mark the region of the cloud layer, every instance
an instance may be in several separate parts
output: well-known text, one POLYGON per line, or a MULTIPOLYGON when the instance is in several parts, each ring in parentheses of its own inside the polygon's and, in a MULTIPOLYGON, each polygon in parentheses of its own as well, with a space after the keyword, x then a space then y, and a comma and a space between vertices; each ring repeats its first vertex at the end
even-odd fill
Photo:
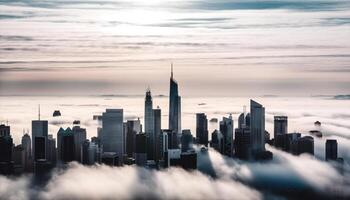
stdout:
POLYGON ((185 171, 179 168, 171 168, 166 170, 158 171, 129 166, 114 168, 102 165, 87 167, 72 162, 65 170, 56 170, 46 185, 42 186, 33 185, 30 177, 22 177, 14 179, 0 177, 0 182, 2 186, 0 190, 0 197, 7 199, 115 199, 230 199, 262 199, 266 197, 283 198, 298 197, 320 198, 349 197, 350 193, 349 165, 344 166, 343 174, 339 173, 334 166, 304 155, 297 157, 270 148, 274 153, 275 157, 273 161, 262 163, 248 163, 224 157, 210 149, 208 153, 199 153, 199 171, 185 171), (208 167, 212 167, 214 174, 208 172, 208 167))

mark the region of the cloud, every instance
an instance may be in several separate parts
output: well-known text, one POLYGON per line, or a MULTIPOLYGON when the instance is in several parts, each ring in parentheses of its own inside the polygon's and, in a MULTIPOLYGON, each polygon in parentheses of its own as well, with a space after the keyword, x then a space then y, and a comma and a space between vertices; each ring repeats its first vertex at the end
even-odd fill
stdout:
POLYGON ((320 197, 324 198, 349 197, 350 175, 349 165, 344 165, 343 175, 338 172, 336 166, 316 159, 308 155, 294 156, 269 147, 267 148, 274 153, 274 160, 262 163, 241 161, 225 157, 210 148, 207 153, 199 152, 199 171, 188 171, 178 168, 171 168, 159 171, 140 168, 135 166, 111 167, 103 165, 89 166, 84 166, 74 162, 69 164, 67 168, 54 171, 46 186, 40 188, 33 184, 32 177, 26 176, 13 179, 0 176, 0 197, 7 199, 27 199, 32 198, 41 199, 158 199, 261 199, 267 195, 275 198, 304 197, 313 198, 320 197), (215 173, 211 175, 209 168, 215 173))
POLYGON ((193 1, 193 6, 199 9, 216 10, 255 10, 278 9, 286 9, 295 10, 310 11, 337 10, 341 10, 343 7, 348 5, 348 2, 344 1, 331 1, 313 0, 309 1, 293 0, 279 0, 275 1, 261 0, 250 0, 244 1, 232 0, 228 1, 220 0, 215 1, 193 1))

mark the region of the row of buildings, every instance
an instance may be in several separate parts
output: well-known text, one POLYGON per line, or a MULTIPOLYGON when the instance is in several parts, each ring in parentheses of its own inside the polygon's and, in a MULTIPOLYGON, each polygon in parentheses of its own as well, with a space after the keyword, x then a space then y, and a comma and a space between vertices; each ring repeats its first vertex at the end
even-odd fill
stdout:
MULTIPOLYGON (((97 119, 101 120, 101 126, 97 130, 97 136, 88 140, 86 130, 80 126, 80 121, 74 121, 72 127, 58 129, 56 139, 48 132, 48 120, 40 120, 40 106, 38 120, 32 120, 32 135, 24 134, 20 145, 14 146, 11 135, 9 126, 0 125, 0 174, 20 174, 24 172, 34 172, 38 174, 46 173, 56 166, 64 166, 68 163, 74 161, 87 165, 102 163, 113 166, 134 165, 155 169, 166 168, 170 166, 177 166, 189 169, 197 169, 197 153, 194 149, 193 144, 197 144, 205 150, 209 146, 226 156, 246 160, 272 160, 273 154, 265 149, 265 144, 268 143, 282 150, 297 155, 304 153, 314 154, 314 139, 310 136, 302 137, 300 133, 288 133, 288 118, 284 116, 274 116, 274 139, 270 140, 270 135, 265 129, 265 107, 254 100, 250 100, 250 109, 248 113, 244 112, 238 116, 238 127, 234 128, 233 116, 223 117, 219 124, 219 128, 212 133, 209 142, 208 119, 205 113, 196 113, 196 134, 194 138, 190 130, 181 128, 181 98, 179 94, 178 85, 173 76, 173 71, 171 67, 169 104, 169 118, 168 129, 162 129, 161 119, 162 113, 159 107, 154 108, 151 90, 147 89, 145 97, 144 112, 144 128, 142 125, 140 119, 124 121, 124 109, 107 109, 97 119)), ((326 160, 337 160, 337 140, 326 140, 326 160)))

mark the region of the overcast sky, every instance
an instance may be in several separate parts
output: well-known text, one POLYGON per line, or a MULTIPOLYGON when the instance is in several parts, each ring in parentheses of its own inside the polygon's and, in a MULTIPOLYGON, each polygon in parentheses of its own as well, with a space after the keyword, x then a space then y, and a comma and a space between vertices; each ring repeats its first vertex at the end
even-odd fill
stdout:
POLYGON ((7 1, 0 1, 0 94, 69 94, 73 93, 86 94, 142 94, 149 85, 156 94, 167 94, 170 71, 170 62, 174 63, 175 77, 179 82, 182 95, 211 95, 231 96, 273 94, 286 95, 350 94, 350 5, 349 1, 331 0, 317 0, 243 1, 203 0, 181 1, 141 1, 107 0, 95 1, 73 0, 7 1))

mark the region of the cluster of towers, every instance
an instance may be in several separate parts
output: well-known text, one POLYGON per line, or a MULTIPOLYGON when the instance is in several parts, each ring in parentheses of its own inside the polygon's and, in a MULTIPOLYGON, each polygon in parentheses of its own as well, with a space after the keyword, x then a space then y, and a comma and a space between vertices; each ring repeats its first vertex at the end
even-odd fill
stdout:
MULTIPOLYGON (((288 133, 288 116, 274 116, 274 139, 270 140, 270 135, 265 129, 265 108, 255 100, 250 100, 250 110, 247 114, 245 110, 238 118, 238 126, 235 130, 232 115, 223 118, 219 123, 219 129, 213 132, 209 142, 208 119, 205 113, 196 113, 196 137, 193 137, 190 130, 181 128, 181 98, 179 94, 178 85, 173 76, 173 69, 171 65, 169 104, 169 120, 168 129, 162 129, 161 119, 162 113, 159 107, 154 108, 151 90, 147 89, 145 97, 144 112, 144 126, 143 128, 140 119, 124 121, 123 109, 106 109, 101 116, 95 116, 102 124, 97 130, 97 137, 93 137, 88 141, 86 129, 80 127, 80 121, 74 121, 72 128, 59 128, 56 139, 48 133, 48 120, 40 120, 40 105, 38 120, 32 120, 32 135, 24 134, 20 145, 14 146, 10 131, 10 127, 4 124, 0 125, 0 174, 20 174, 24 172, 34 172, 38 174, 44 174, 57 166, 64 166, 72 160, 87 165, 92 165, 96 163, 102 163, 113 166, 134 165, 155 169, 177 166, 187 169, 197 169, 197 153, 192 144, 202 145, 202 150, 206 151, 209 145, 222 154, 227 156, 245 160, 267 160, 272 159, 272 153, 265 150, 265 144, 268 143, 278 148, 296 155, 304 153, 314 154, 314 139, 310 136, 301 137, 301 133, 288 133)), ((337 140, 326 140, 326 160, 337 160, 337 140)))

